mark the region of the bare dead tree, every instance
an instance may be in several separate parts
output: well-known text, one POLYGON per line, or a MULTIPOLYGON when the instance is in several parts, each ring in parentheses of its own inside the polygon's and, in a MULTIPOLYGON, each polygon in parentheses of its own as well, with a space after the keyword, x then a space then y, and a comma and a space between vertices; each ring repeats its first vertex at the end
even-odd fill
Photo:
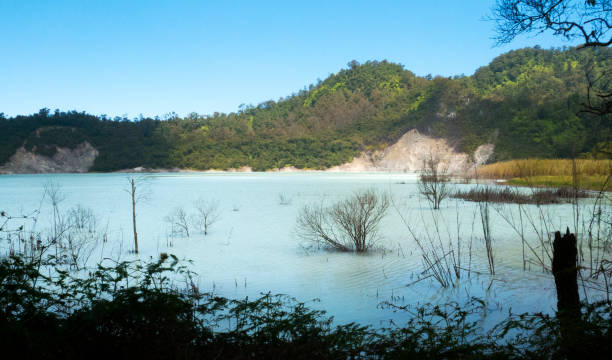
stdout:
POLYGON ((451 194, 449 183, 450 179, 447 166, 443 164, 439 158, 433 155, 431 155, 424 159, 423 162, 421 173, 419 177, 418 186, 419 191, 432 205, 435 210, 439 209, 440 203, 451 194))
POLYGON ((580 47, 604 47, 612 44, 611 30, 612 26, 612 5, 609 0, 498 0, 494 6, 492 18, 497 24, 495 41, 499 44, 508 44, 519 35, 532 32, 541 33, 547 31, 552 31, 554 35, 561 36, 568 40, 579 39, 581 43, 580 47))
POLYGON ((52 207, 53 213, 53 239, 57 242, 60 247, 62 246, 61 241, 61 233, 63 232, 64 224, 59 207, 61 202, 63 202, 66 198, 66 196, 62 189, 61 185, 54 179, 50 179, 43 184, 44 196, 48 200, 52 207))
POLYGON ((326 245, 341 251, 367 252, 373 245, 378 238, 378 226, 385 215, 390 203, 388 195, 369 190, 356 193, 352 196, 329 207, 318 205, 307 205, 302 208, 297 218, 297 235, 303 239, 326 245))
POLYGON ((69 230, 66 234, 68 245, 67 249, 71 266, 78 270, 86 265, 89 259, 100 241, 104 239, 106 235, 104 232, 98 230, 96 217, 91 209, 81 205, 77 205, 69 210, 67 214, 67 222, 69 225, 69 230))
MULTIPOLYGON (((36 224, 40 213, 38 209, 27 215, 12 216, 4 211, 0 211, 0 240, 8 242, 9 254, 20 254, 31 261, 40 262, 46 252, 55 249, 55 258, 58 265, 66 265, 77 270, 86 265, 96 247, 98 242, 105 234, 97 230, 95 216, 92 210, 79 205, 62 214, 56 214, 56 219, 60 219, 54 227, 44 232, 35 231, 36 224), (60 247, 60 240, 64 243, 60 247)), ((60 198, 53 196, 56 200, 60 198)))
POLYGON ((204 235, 208 235, 209 229, 212 225, 220 219, 219 202, 216 200, 207 200, 203 198, 199 198, 194 204, 197 212, 196 217, 196 222, 201 229, 204 233, 204 235))
POLYGON ((33 231, 37 221, 40 212, 38 210, 28 214, 16 215, 18 216, 11 215, 6 211, 0 209, 0 241, 8 244, 9 255, 13 255, 17 253, 21 253, 25 256, 33 257, 40 243, 40 233, 33 231), (30 227, 33 229, 28 231, 26 227, 30 227), (23 250, 21 247, 23 244, 23 250))
POLYGON ((329 209, 325 208, 322 204, 307 204, 301 209, 297 219, 297 223, 296 227, 298 236, 303 239, 311 242, 325 245, 341 251, 349 251, 351 246, 341 241, 336 233, 336 227, 328 213, 329 209))
POLYGON ((279 204, 284 206, 289 205, 291 204, 292 200, 289 196, 284 193, 279 193, 278 197, 279 201, 279 204))
POLYGON ((185 234, 187 238, 190 236, 189 229, 189 224, 188 215, 182 207, 176 207, 170 214, 163 219, 170 224, 171 224, 174 234, 179 233, 185 234))
POLYGON ((610 119, 605 116, 606 115, 612 113, 612 71, 608 69, 597 71, 592 61, 586 66, 585 74, 587 81, 587 88, 586 101, 581 104, 582 106, 581 112, 602 117, 602 120, 609 122, 603 124, 610 127, 610 119))
POLYGON ((143 176, 133 175, 135 176, 128 176, 127 179, 128 183, 128 187, 124 189, 130 196, 131 201, 132 217, 133 228, 134 246, 134 252, 138 254, 138 238, 137 225, 136 218, 137 220, 136 205, 141 202, 149 199, 151 194, 150 185, 150 178, 143 176))
POLYGON ((378 194, 371 190, 357 193, 353 197, 335 204, 331 209, 331 213, 335 223, 339 225, 350 238, 355 246, 356 251, 360 252, 367 251, 372 244, 369 240, 377 237, 378 225, 384 216, 390 204, 388 196, 384 194, 378 194))
MULTIPOLYGON (((493 9, 493 15, 489 18, 497 23, 495 39, 498 45, 509 43, 521 34, 530 33, 542 33, 550 30, 554 35, 563 37, 567 40, 579 39, 580 43, 579 48, 594 48, 607 47, 612 44, 612 2, 608 0, 498 0, 493 9)), ((595 74, 587 65, 587 100, 582 105, 582 112, 603 116, 612 113, 612 92, 610 88, 610 71, 605 70, 601 73, 595 74)))
POLYGON ((93 232, 95 231, 97 221, 92 209, 85 207, 81 205, 77 205, 77 206, 70 209, 68 213, 68 221, 71 227, 80 231, 93 232))

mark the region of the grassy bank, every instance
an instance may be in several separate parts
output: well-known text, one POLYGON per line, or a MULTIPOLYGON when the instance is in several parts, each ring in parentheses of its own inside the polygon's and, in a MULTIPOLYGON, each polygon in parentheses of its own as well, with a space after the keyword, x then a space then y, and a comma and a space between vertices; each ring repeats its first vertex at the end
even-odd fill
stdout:
POLYGON ((479 176, 487 178, 508 179, 508 183, 513 185, 530 186, 572 187, 574 183, 574 174, 575 172, 578 187, 586 189, 599 190, 604 189, 608 191, 612 190, 610 178, 612 171, 612 160, 601 160, 579 159, 573 161, 569 159, 524 159, 500 162, 491 164, 481 167, 478 171, 479 176))
MULTIPOLYGON (((534 177, 516 178, 510 178, 507 184, 523 186, 534 186, 557 187, 573 187, 573 176, 532 176, 534 177)), ((610 182, 609 176, 598 175, 594 176, 578 176, 578 187, 584 189, 599 190, 603 189, 607 191, 612 191, 612 185, 610 182)))

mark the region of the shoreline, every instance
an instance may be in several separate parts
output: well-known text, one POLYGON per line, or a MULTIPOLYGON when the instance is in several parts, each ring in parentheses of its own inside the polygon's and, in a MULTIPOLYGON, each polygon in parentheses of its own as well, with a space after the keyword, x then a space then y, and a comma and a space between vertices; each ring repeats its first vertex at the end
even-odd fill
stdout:
POLYGON ((322 170, 312 169, 273 169, 261 171, 234 169, 221 170, 217 169, 200 170, 192 169, 170 168, 155 169, 145 168, 141 169, 136 168, 132 169, 124 169, 113 171, 99 171, 77 172, 0 172, 0 176, 5 175, 74 175, 101 174, 152 174, 173 173, 196 174, 247 174, 251 173, 256 174, 275 173, 292 174, 328 173, 349 174, 383 174, 388 173, 399 174, 403 173, 408 174, 414 174, 419 173, 419 170, 400 170, 394 169, 382 170, 378 169, 366 170, 330 170, 326 169, 322 170))

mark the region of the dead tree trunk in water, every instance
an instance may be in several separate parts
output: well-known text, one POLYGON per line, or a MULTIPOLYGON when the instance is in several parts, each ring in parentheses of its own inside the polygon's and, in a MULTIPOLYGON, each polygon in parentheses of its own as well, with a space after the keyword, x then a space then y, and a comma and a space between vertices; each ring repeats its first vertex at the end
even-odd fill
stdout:
POLYGON ((135 179, 131 177, 130 182, 131 187, 130 191, 132 203, 132 214, 133 226, 134 244, 135 248, 134 249, 135 253, 138 253, 138 235, 136 227, 136 213, 135 209, 136 205, 136 188, 135 179))
POLYGON ((578 316, 580 311, 580 304, 577 280, 577 243, 575 235, 570 233, 568 228, 565 235, 562 238, 560 232, 556 232, 553 244, 553 249, 552 272, 554 276, 557 294, 557 304, 558 312, 570 316, 578 316))
POLYGON ((553 244, 553 249, 552 272, 554 276, 557 294, 557 313, 560 323, 560 327, 562 346, 561 350, 567 359, 578 359, 578 354, 575 347, 580 343, 582 329, 580 315, 580 303, 577 279, 578 272, 577 263, 577 243, 576 236, 570 233, 568 228, 565 235, 562 237, 560 232, 556 232, 553 244))
POLYGON ((143 201, 147 201, 151 195, 150 180, 146 175, 130 175, 127 177, 128 185, 123 190, 130 195, 131 202, 133 234, 134 240, 134 254, 139 252, 138 242, 137 219, 136 205, 143 201))

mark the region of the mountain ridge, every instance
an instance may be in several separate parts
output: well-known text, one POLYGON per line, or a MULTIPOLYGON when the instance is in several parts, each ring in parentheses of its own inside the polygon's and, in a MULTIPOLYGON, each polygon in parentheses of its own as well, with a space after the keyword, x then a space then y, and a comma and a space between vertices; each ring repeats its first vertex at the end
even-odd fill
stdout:
POLYGON ((174 116, 165 120, 146 118, 135 121, 98 117, 81 112, 51 112, 45 108, 36 114, 7 118, 0 114, 0 164, 6 164, 19 148, 52 158, 59 147, 73 149, 86 140, 99 152, 90 171, 111 171, 139 167, 153 168, 220 169, 251 167, 256 170, 292 167, 299 169, 325 169, 345 164, 365 152, 379 151, 392 145, 411 130, 432 138, 443 139, 456 151, 472 156, 480 145, 495 144, 495 151, 489 161, 528 157, 561 158, 574 157, 610 148, 611 116, 597 118, 580 112, 586 93, 586 72, 600 73, 612 67, 611 49, 552 49, 526 48, 502 54, 470 76, 440 77, 418 77, 400 65, 385 61, 349 62, 348 67, 305 89, 277 101, 266 101, 254 106, 243 106, 235 113, 203 115, 193 113, 181 118, 174 116))

